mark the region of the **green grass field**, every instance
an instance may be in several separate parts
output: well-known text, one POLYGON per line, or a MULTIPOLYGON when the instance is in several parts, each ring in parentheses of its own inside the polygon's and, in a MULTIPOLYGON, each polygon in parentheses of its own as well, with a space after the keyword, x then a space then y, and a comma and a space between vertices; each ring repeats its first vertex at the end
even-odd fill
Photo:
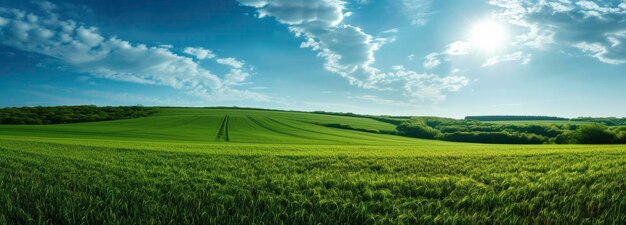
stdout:
POLYGON ((434 224, 626 224, 626 145, 494 145, 442 142, 332 128, 322 125, 333 123, 347 124, 355 128, 393 130, 393 125, 369 119, 293 112, 223 109, 164 109, 154 116, 136 119, 63 125, 0 125, 0 224, 434 224))

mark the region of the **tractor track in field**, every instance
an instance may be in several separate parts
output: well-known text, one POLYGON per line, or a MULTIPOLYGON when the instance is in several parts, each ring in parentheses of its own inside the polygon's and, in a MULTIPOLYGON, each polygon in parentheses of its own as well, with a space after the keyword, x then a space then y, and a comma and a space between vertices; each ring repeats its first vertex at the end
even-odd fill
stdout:
POLYGON ((225 115, 222 121, 216 136, 215 139, 217 141, 224 141, 228 142, 230 140, 229 138, 228 129, 229 115, 225 115))
POLYGON ((286 132, 279 129, 276 129, 263 123, 259 121, 255 118, 251 116, 246 116, 248 119, 260 127, 267 130, 271 131, 275 133, 281 134, 294 137, 303 138, 310 138, 310 137, 303 135, 298 135, 290 132, 286 132))

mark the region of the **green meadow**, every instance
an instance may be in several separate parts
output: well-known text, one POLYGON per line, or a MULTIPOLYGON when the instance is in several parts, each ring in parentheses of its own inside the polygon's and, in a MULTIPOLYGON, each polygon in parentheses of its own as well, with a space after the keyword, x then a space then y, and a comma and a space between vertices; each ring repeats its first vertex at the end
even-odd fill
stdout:
POLYGON ((153 116, 131 119, 56 125, 0 125, 0 224, 568 224, 625 224, 626 217, 626 145, 505 145, 444 142, 330 127, 325 125, 340 124, 363 130, 394 131, 395 125, 368 118, 295 112, 239 109, 211 109, 163 108, 153 116))

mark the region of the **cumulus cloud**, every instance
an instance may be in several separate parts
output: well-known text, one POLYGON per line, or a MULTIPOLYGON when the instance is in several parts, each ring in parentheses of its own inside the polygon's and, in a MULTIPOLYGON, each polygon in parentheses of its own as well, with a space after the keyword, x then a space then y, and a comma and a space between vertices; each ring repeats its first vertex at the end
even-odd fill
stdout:
POLYGON ((180 89, 189 94, 208 99, 215 100, 219 97, 267 100, 267 96, 245 91, 236 90, 229 86, 238 81, 242 81, 241 77, 224 82, 221 78, 195 62, 190 58, 178 55, 166 48, 148 46, 143 44, 134 44, 116 37, 105 37, 97 29, 72 20, 61 20, 58 15, 48 13, 43 16, 15 9, 0 8, 0 44, 24 51, 46 55, 68 63, 80 71, 102 78, 146 84, 161 85, 180 89))
MULTIPOLYGON (((407 96, 424 100, 440 100, 445 98, 443 91, 457 90, 442 83, 455 83, 447 78, 442 78, 436 75, 419 75, 415 71, 411 75, 404 69, 391 72, 384 72, 373 66, 375 59, 375 52, 386 43, 393 42, 393 38, 376 38, 364 32, 360 27, 343 23, 345 2, 338 0, 322 0, 318 1, 300 0, 238 0, 242 5, 256 8, 259 18, 272 17, 277 21, 288 26, 289 30, 297 36, 304 39, 300 46, 302 48, 309 48, 318 52, 318 56, 325 59, 324 69, 337 74, 347 79, 350 83, 361 87, 382 90, 392 90, 398 86, 404 87, 407 96)), ((392 29, 382 34, 398 32, 392 29)), ((418 1, 405 1, 409 3, 417 3, 418 1)), ((419 1, 425 4, 430 1, 419 1)))
POLYGON ((492 0, 488 3, 500 8, 494 17, 527 30, 517 37, 518 43, 524 46, 539 48, 548 45, 560 45, 578 50, 605 63, 614 64, 626 64, 626 45, 623 44, 626 39, 625 31, 626 23, 626 2, 614 1, 595 1, 583 0, 551 1, 501 0, 492 0))
MULTIPOLYGON (((193 56, 199 60, 210 59, 215 57, 216 56, 211 50, 202 48, 203 47, 187 47, 182 51, 185 53, 189 55, 193 56)), ((163 46, 166 48, 171 48, 171 46, 163 46)))
POLYGON ((439 65, 441 62, 438 57, 439 54, 437 53, 431 53, 425 57, 425 62, 424 60, 423 66, 426 68, 433 68, 439 65))
POLYGON ((487 60, 481 67, 485 67, 492 66, 501 62, 512 61, 522 61, 521 64, 527 64, 530 62, 531 58, 531 54, 524 54, 523 52, 519 51, 511 54, 495 56, 488 59, 487 60))
POLYGON ((422 100, 427 100, 436 102, 446 100, 446 95, 442 92, 447 91, 454 92, 458 91, 463 87, 468 85, 469 81, 466 77, 460 76, 445 76, 443 77, 435 74, 423 73, 419 73, 414 71, 408 70, 403 67, 395 67, 392 73, 393 76, 406 80, 404 87, 405 95, 422 100))
POLYGON ((469 53, 472 48, 472 43, 465 41, 455 41, 455 42, 448 44, 443 52, 434 52, 426 55, 423 65, 426 68, 434 68, 441 64, 441 57, 445 60, 449 60, 449 56, 465 55, 469 53))
POLYGON ((229 66, 229 67, 239 69, 243 67, 244 64, 245 63, 234 58, 220 58, 216 60, 217 63, 229 66))
POLYGON ((458 41, 448 44, 446 50, 442 53, 449 55, 464 55, 469 54, 470 49, 472 48, 472 44, 470 42, 464 41, 458 41))
POLYGON ((319 56, 325 59, 325 69, 343 76, 353 84, 361 86, 368 86, 367 79, 378 71, 371 66, 375 62, 374 53, 388 40, 384 38, 374 38, 370 35, 362 31, 361 27, 343 24, 345 2, 337 0, 310 1, 306 0, 239 0, 242 5, 256 8, 260 18, 273 17, 280 23, 288 25, 291 32, 305 40, 300 47, 305 48, 310 48, 318 52, 319 56))
POLYGON ((51 12, 54 10, 58 8, 57 5, 51 2, 47 1, 34 1, 33 3, 39 7, 42 10, 46 12, 51 12))
MULTIPOLYGON (((626 58, 622 59, 619 59, 609 58, 605 56, 610 52, 609 47, 606 46, 600 43, 595 42, 595 43, 580 42, 576 44, 573 46, 581 50, 582 52, 587 53, 601 61, 606 63, 613 64, 622 64, 626 63, 626 58)), ((615 45, 619 45, 618 41, 615 45)))

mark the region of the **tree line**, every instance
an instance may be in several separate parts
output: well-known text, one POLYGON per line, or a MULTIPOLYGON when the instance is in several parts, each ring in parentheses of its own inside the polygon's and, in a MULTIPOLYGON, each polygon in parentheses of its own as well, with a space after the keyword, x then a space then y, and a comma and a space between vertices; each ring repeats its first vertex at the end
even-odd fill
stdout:
POLYGON ((566 121, 570 119, 566 118, 550 116, 531 116, 509 115, 494 115, 492 116, 467 116, 466 115, 465 120, 489 121, 508 121, 529 120, 553 120, 566 121))
POLYGON ((609 127, 603 124, 595 123, 581 125, 573 124, 526 125, 500 124, 487 123, 475 120, 458 120, 445 118, 431 117, 414 117, 398 125, 396 129, 398 135, 420 138, 460 142, 487 143, 512 144, 546 144, 550 143, 559 144, 611 144, 626 143, 626 127, 609 127))
POLYGON ((484 122, 493 121, 518 121, 535 120, 539 121, 544 120, 569 121, 574 121, 591 122, 603 124, 607 126, 626 126, 626 118, 608 117, 581 117, 569 119, 567 118, 548 116, 530 116, 508 115, 497 115, 495 116, 466 116, 464 120, 486 121, 484 122))
POLYGON ((157 108, 151 107, 136 106, 100 107, 92 105, 83 105, 79 106, 65 106, 43 107, 26 107, 0 108, 0 124, 28 124, 32 125, 53 124, 75 123, 82 122, 104 121, 108 120, 127 119, 143 117, 151 115, 157 112, 157 108))
POLYGON ((606 117, 597 118, 587 117, 580 117, 578 118, 574 118, 570 120, 573 121, 582 121, 599 123, 603 124, 607 126, 626 126, 626 118, 606 117))

